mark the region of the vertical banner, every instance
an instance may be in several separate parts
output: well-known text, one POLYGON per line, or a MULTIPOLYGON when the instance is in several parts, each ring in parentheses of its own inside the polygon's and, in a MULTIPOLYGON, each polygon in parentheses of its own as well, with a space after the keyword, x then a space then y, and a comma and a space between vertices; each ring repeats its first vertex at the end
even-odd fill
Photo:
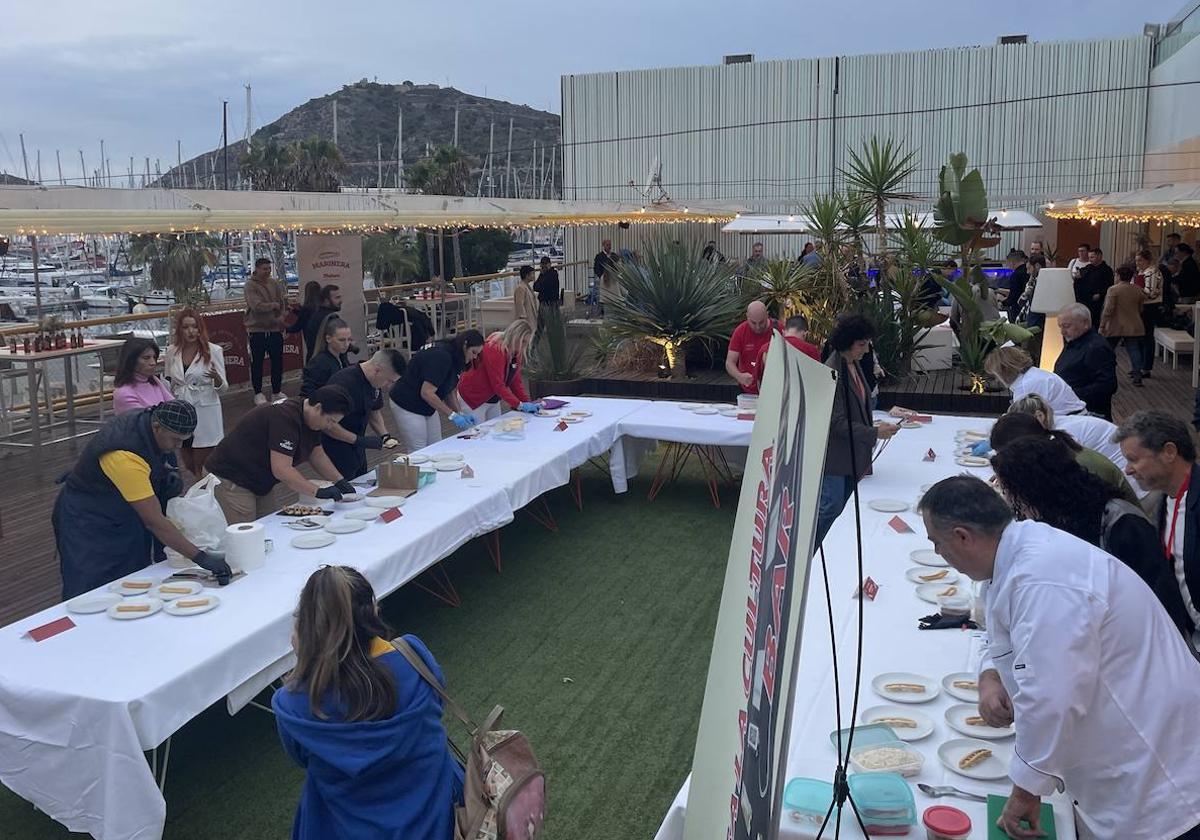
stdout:
POLYGON ((835 372, 795 350, 777 334, 772 339, 740 495, 699 726, 684 827, 684 840, 757 840, 777 837, 781 812, 790 715, 819 496, 835 386, 835 372))
POLYGON ((341 318, 347 322, 358 345, 365 346, 367 331, 365 303, 363 286, 362 237, 357 234, 297 234, 296 239, 296 260, 301 296, 305 284, 312 280, 324 285, 338 285, 342 294, 341 318))

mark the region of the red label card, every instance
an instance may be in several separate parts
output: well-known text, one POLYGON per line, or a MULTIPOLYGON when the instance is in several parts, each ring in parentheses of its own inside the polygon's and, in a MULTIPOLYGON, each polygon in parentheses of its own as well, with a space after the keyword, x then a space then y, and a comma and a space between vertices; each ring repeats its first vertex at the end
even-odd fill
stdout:
POLYGON ((26 632, 34 641, 39 642, 75 627, 75 623, 68 617, 65 616, 61 618, 41 626, 32 629, 26 632))
POLYGON ((931 447, 927 452, 923 458, 923 461, 930 462, 935 461, 937 456, 934 450, 931 447))
POLYGON ((906 418, 915 422, 926 423, 931 423, 933 418, 932 415, 926 415, 914 414, 906 418))
POLYGON ((554 429, 556 431, 562 431, 566 430, 569 426, 565 422, 560 420, 557 424, 554 429))
POLYGON ((465 479, 475 478, 475 473, 473 469, 468 465, 464 465, 460 472, 460 478, 465 479))
POLYGON ((385 523, 389 523, 401 518, 403 514, 399 508, 393 507, 384 510, 379 519, 385 523))
POLYGON ((879 586, 872 578, 868 576, 865 581, 862 588, 864 593, 869 600, 874 600, 879 590, 879 586))
POLYGON ((894 516, 888 523, 890 527, 898 533, 913 533, 913 529, 899 516, 894 516))

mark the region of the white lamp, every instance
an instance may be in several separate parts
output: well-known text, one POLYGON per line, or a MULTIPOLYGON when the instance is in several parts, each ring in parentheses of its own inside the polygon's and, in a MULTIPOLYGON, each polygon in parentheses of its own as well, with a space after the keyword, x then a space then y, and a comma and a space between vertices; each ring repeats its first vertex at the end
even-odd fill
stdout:
POLYGON ((1054 365, 1063 348, 1063 342, 1056 317, 1058 312, 1065 307, 1076 302, 1071 271, 1065 268, 1042 268, 1038 275, 1033 298, 1030 305, 1030 312, 1045 314, 1046 318, 1044 323, 1040 368, 1047 371, 1053 371, 1054 365))

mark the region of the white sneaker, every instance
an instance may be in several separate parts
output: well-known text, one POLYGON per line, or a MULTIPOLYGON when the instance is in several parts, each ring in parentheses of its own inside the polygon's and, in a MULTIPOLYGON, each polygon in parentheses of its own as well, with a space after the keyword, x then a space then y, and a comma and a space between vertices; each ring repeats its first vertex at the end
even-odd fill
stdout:
POLYGON ((261 393, 256 393, 254 397, 254 402, 255 406, 267 404, 267 398, 261 393))

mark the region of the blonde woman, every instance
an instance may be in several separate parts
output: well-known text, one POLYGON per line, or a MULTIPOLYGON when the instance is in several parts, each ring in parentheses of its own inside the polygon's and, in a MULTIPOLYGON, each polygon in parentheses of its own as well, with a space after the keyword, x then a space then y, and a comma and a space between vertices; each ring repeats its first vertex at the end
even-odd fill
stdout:
POLYGON ((538 410, 539 403, 531 401, 522 381, 521 372, 533 335, 533 326, 525 319, 517 319, 502 332, 493 333, 484 344, 480 357, 462 376, 459 385, 459 395, 473 414, 477 423, 500 416, 507 407, 531 413, 538 410))
POLYGON ((985 371, 1011 390, 1014 402, 1032 393, 1040 394, 1057 415, 1070 415, 1086 413, 1086 405, 1059 375, 1034 366, 1030 355, 1023 349, 1016 347, 1001 347, 991 352, 984 361, 985 371))

